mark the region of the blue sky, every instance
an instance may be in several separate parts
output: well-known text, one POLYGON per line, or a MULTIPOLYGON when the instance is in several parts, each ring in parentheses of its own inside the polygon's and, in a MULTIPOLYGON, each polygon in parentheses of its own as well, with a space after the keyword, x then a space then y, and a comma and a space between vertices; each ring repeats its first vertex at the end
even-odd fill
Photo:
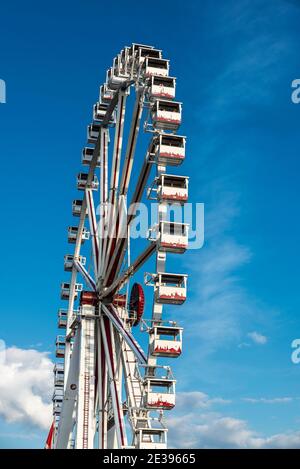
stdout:
MULTIPOLYGON (((0 128, 2 223, 1 323, 0 336, 12 350, 11 361, 3 371, 9 374, 20 361, 24 370, 40 359, 39 376, 28 374, 44 399, 47 393, 45 352, 53 352, 60 283, 64 278, 62 258, 69 249, 66 242, 66 227, 72 223, 71 202, 76 196, 75 177, 79 169, 80 153, 86 138, 86 125, 90 122, 92 105, 97 99, 98 89, 113 58, 123 46, 136 42, 156 45, 171 60, 172 74, 178 77, 177 96, 184 104, 184 119, 180 133, 188 136, 188 156, 181 173, 189 175, 191 201, 205 203, 205 245, 200 251, 191 251, 176 261, 181 270, 189 273, 189 300, 175 313, 185 327, 184 354, 174 365, 178 384, 178 407, 170 416, 170 440, 173 446, 224 447, 300 446, 300 403, 299 380, 300 367, 291 362, 291 341, 300 336, 298 283, 299 279, 299 126, 300 106, 291 102, 291 81, 300 77, 299 40, 300 2, 279 0, 203 1, 166 1, 158 6, 115 1, 112 6, 94 0, 56 2, 49 3, 12 1, 1 6, 0 77, 7 85, 7 104, 0 104, 0 128), (29 356, 28 349, 37 350, 29 356)), ((44 423, 35 418, 14 398, 7 396, 6 375, 2 372, 0 391, 0 447, 41 447, 45 437, 44 423)))

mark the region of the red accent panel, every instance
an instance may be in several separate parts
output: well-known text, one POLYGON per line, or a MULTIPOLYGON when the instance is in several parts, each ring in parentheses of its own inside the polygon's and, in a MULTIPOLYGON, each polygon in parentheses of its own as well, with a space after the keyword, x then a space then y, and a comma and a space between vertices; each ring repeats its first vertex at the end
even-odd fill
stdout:
POLYGON ((133 323, 133 327, 134 326, 138 325, 142 317, 144 311, 145 303, 145 298, 143 289, 141 285, 137 283, 134 283, 133 288, 132 286, 129 305, 129 315, 135 319, 133 323))
POLYGON ((96 306, 98 302, 97 292, 87 291, 82 291, 80 297, 80 304, 81 306, 85 305, 89 305, 96 306))
POLYGON ((183 159, 186 157, 183 155, 170 152, 160 152, 159 155, 159 157, 174 158, 179 159, 183 159))
POLYGON ((172 409, 175 405, 166 401, 164 401, 158 400, 157 402, 149 403, 147 403, 147 407, 155 408, 168 409, 172 409))
POLYGON ((173 355, 180 355, 181 353, 181 348, 176 349, 172 347, 162 347, 157 346, 154 350, 154 353, 162 353, 166 355, 170 354, 173 355))
POLYGON ((53 422, 50 428, 47 438, 45 446, 45 449, 52 449, 53 438, 54 430, 54 422, 53 422))
POLYGON ((162 247, 166 247, 167 249, 167 247, 177 249, 185 249, 187 248, 187 244, 175 243, 162 242, 161 245, 162 247))
POLYGON ((126 304, 126 295, 120 294, 115 294, 113 298, 113 305, 116 306, 124 307, 126 304))
MULTIPOLYGON (((110 326, 110 321, 106 318, 104 318, 104 322, 105 330, 107 341, 111 365, 113 375, 115 375, 115 371, 114 360, 112 345, 110 326)), ((119 398, 116 383, 117 382, 113 381, 113 384, 116 402, 117 405, 118 421, 120 433, 122 446, 124 446, 125 442, 124 434, 123 431, 122 418, 121 414, 119 398)))

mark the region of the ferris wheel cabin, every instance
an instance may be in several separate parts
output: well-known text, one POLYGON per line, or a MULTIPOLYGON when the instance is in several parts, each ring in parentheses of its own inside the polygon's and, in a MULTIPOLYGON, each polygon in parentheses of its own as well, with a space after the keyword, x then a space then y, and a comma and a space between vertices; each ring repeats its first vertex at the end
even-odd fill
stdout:
POLYGON ((162 59, 149 57, 146 57, 143 62, 141 69, 141 73, 142 73, 144 77, 159 76, 168 76, 169 74, 169 60, 162 59))
POLYGON ((137 59, 139 52, 140 49, 144 49, 149 51, 155 48, 152 46, 145 45, 136 43, 133 43, 129 48, 125 48, 128 61, 128 64, 127 68, 129 73, 131 73, 134 71, 136 71, 136 67, 134 67, 136 59, 137 59))
POLYGON ((59 309, 58 312, 58 324, 57 324, 59 329, 65 329, 67 325, 67 320, 68 310, 66 309, 59 309))
POLYGON ((101 125, 99 124, 94 123, 87 126, 87 139, 89 144, 96 144, 98 139, 101 125))
POLYGON ((56 414, 56 415, 61 413, 63 400, 63 389, 60 387, 57 388, 55 387, 52 399, 53 403, 53 413, 56 414))
POLYGON ((128 64, 129 60, 129 47, 124 47, 118 55, 118 64, 120 71, 121 74, 124 75, 129 76, 128 64))
MULTIPOLYGON (((70 296, 70 283, 63 282, 61 285, 61 299, 68 300, 70 296)), ((74 299, 77 299, 78 295, 78 293, 82 291, 83 287, 83 284, 76 283, 74 287, 74 299)))
POLYGON ((158 164, 174 166, 177 166, 181 164, 185 158, 185 146, 186 138, 182 136, 161 134, 158 136, 153 137, 150 148, 150 153, 154 155, 158 164))
POLYGON ((65 353, 65 349, 66 341, 65 336, 59 335, 56 338, 55 347, 56 345, 56 357, 59 358, 64 358, 65 353))
POLYGON ((156 76, 152 76, 148 92, 150 99, 162 99, 171 100, 175 98, 176 84, 176 78, 170 77, 156 76))
POLYGON ((172 304, 181 304, 185 302, 186 298, 186 293, 187 275, 183 274, 158 273, 154 278, 154 290, 155 300, 157 303, 172 304))
POLYGON ((108 88, 107 82, 106 84, 105 82, 100 88, 99 98, 99 102, 102 103, 106 104, 110 104, 110 103, 113 98, 114 92, 108 88))
POLYGON ((116 57, 113 62, 113 66, 107 71, 107 80, 108 87, 110 90, 114 90, 118 89, 121 85, 125 83, 128 78, 127 72, 126 75, 124 75, 120 73, 121 71, 119 68, 118 64, 118 60, 116 57))
POLYGON ((54 376, 54 386, 57 387, 63 387, 64 383, 64 364, 62 363, 56 363, 53 370, 54 376))
POLYGON ((164 378, 157 378, 147 377, 144 382, 145 395, 144 396, 144 405, 146 409, 161 410, 168 410, 172 409, 175 405, 175 385, 176 381, 174 379, 164 378))
MULTIPOLYGON (((68 242, 72 244, 76 243, 78 232, 78 227, 76 226, 69 226, 68 229, 68 242)), ((81 244, 84 244, 84 241, 89 239, 90 235, 89 231, 84 227, 82 231, 81 242, 81 244)))
POLYGON ((158 130, 168 130, 177 131, 181 123, 182 119, 182 106, 180 102, 177 102, 159 99, 154 102, 152 107, 151 114, 152 119, 153 127, 158 130))
POLYGON ((156 180, 157 188, 157 196, 158 200, 163 201, 185 203, 188 199, 188 177, 173 175, 163 174, 156 180))
POLYGON ((156 325, 151 328, 149 332, 150 338, 150 352, 152 356, 161 357, 168 357, 175 358, 182 354, 182 334, 183 328, 176 326, 156 326, 156 325))
POLYGON ((161 221, 160 223, 153 226, 149 231, 148 239, 157 243, 157 247, 160 251, 176 253, 180 254, 185 252, 188 246, 188 229, 189 225, 182 223, 166 221, 161 221))
POLYGON ((140 45, 137 52, 138 62, 142 64, 146 57, 161 59, 162 57, 162 52, 160 49, 156 49, 152 47, 140 45))
POLYGON ((138 428, 136 431, 137 449, 167 449, 167 428, 138 428))
POLYGON ((136 56, 138 52, 141 48, 149 50, 154 49, 154 47, 153 46, 137 43, 132 43, 132 44, 128 49, 128 53, 130 57, 134 57, 136 56))
POLYGON ((147 57, 148 58, 157 59, 161 59, 162 57, 162 51, 158 49, 151 48, 145 47, 140 47, 137 54, 137 64, 139 65, 143 64, 147 57))
POLYGON ((73 200, 72 205, 72 215, 80 218, 81 212, 83 201, 78 199, 77 200, 73 200))
MULTIPOLYGON (((73 266, 74 256, 69 254, 64 256, 64 271, 70 272, 71 271, 73 266)), ((78 260, 82 265, 85 265, 86 263, 86 259, 84 256, 80 256, 79 255, 78 260)))
MULTIPOLYGON (((93 107, 93 120, 101 123, 104 121, 109 105, 109 104, 97 102, 93 107)), ((113 112, 109 120, 108 124, 113 125, 114 125, 116 121, 116 117, 115 112, 113 112)))
MULTIPOLYGON (((93 158, 94 150, 94 148, 86 147, 82 149, 82 159, 81 161, 83 166, 90 166, 91 162, 93 158)), ((98 157, 96 167, 100 168, 100 157, 98 157)))
POLYGON ((158 243, 158 249, 167 252, 180 253, 184 253, 188 246, 188 229, 189 225, 184 223, 171 222, 167 221, 161 221, 159 225, 159 235, 157 243, 158 243))
POLYGON ((88 174, 86 173, 82 173, 82 172, 78 174, 77 179, 77 189, 80 190, 84 190, 88 187, 93 190, 98 190, 99 184, 99 182, 97 177, 94 173, 93 179, 89 185, 87 185, 88 178, 88 174))

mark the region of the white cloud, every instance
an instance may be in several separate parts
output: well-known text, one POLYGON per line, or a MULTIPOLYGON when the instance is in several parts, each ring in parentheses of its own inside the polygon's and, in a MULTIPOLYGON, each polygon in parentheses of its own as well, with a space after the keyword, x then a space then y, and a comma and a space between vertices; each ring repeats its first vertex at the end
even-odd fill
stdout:
POLYGON ((51 396, 53 389, 53 364, 46 353, 41 352, 31 349, 26 350, 15 347, 11 347, 6 350, 5 360, 0 363, 0 373, 1 377, 0 386, 0 415, 9 423, 20 422, 39 427, 46 430, 50 426, 52 408, 51 401, 51 396))
POLYGON ((240 449, 251 448, 255 449, 260 448, 299 448, 300 444, 300 432, 293 432, 281 433, 269 436, 263 436, 252 430, 248 425, 247 421, 223 415, 206 408, 211 406, 205 404, 208 403, 213 404, 214 399, 210 399, 207 395, 200 392, 192 392, 190 393, 179 393, 177 398, 178 402, 178 407, 176 407, 175 416, 168 418, 169 432, 169 446, 172 448, 233 448, 240 449))
POLYGON ((181 392, 177 395, 176 402, 176 410, 179 411, 187 409, 187 408, 192 409, 197 409, 201 408, 202 409, 211 407, 213 405, 218 404, 222 405, 230 403, 232 401, 217 397, 215 398, 211 398, 206 394, 200 391, 191 391, 189 392, 181 392))
POLYGON ((262 345, 266 344, 268 339, 267 338, 267 337, 255 331, 254 331, 247 334, 249 338, 251 338, 254 343, 262 345))
POLYGON ((295 399, 291 397, 279 397, 277 398, 243 398, 242 400, 246 402, 253 403, 258 403, 273 404, 288 403, 293 401, 295 399))
POLYGON ((241 348, 246 348, 250 347, 250 344, 246 342, 241 342, 243 343, 238 344, 238 348, 243 349, 241 348))

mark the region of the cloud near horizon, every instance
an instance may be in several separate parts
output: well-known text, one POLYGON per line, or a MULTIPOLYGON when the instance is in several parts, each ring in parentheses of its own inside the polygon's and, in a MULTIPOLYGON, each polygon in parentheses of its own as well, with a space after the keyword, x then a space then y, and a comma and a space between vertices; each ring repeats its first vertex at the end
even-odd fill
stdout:
POLYGON ((251 332, 250 332, 247 334, 250 339, 255 343, 260 345, 264 345, 266 344, 268 340, 267 337, 255 331, 251 332))
MULTIPOLYGON (((239 419, 214 411, 213 406, 216 404, 223 404, 227 402, 221 398, 214 399, 201 392, 190 392, 186 393, 178 393, 177 398, 176 414, 172 417, 168 418, 169 432, 169 443, 171 448, 197 448, 212 449, 216 448, 251 449, 273 448, 284 449, 292 449, 300 447, 300 431, 292 432, 280 433, 269 436, 265 436, 258 433, 251 429, 247 421, 239 419), (188 414, 184 411, 189 408, 188 414), (188 407, 185 405, 188 399, 188 407)), ((274 403, 285 402, 287 398, 280 398, 269 400, 263 398, 258 402, 267 403, 273 402, 274 403)))
POLYGON ((51 421, 52 409, 51 399, 53 390, 53 363, 49 358, 47 352, 42 352, 32 349, 23 349, 13 346, 5 350, 5 359, 1 360, 0 365, 0 373, 1 377, 0 386, 0 415, 9 423, 23 423, 29 426, 37 427, 46 430, 48 429, 51 421))

